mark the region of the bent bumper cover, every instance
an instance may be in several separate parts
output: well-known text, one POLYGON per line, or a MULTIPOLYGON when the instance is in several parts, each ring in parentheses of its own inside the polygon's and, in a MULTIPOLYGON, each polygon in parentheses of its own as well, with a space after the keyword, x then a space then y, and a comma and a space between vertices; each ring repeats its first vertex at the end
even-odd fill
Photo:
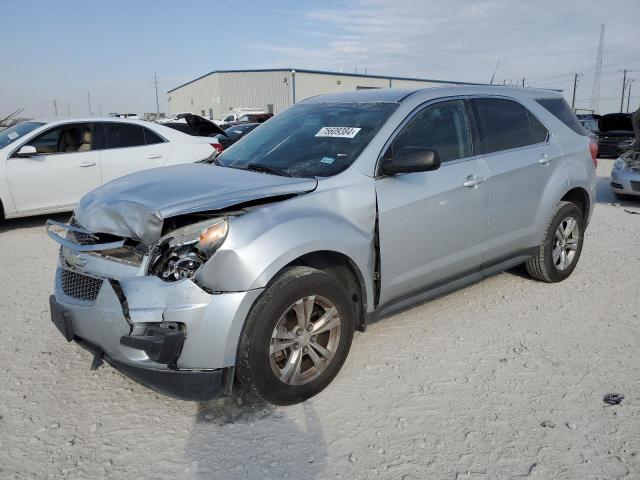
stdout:
MULTIPOLYGON (((101 347, 76 335, 74 329, 72 316, 62 308, 53 295, 50 298, 51 318, 53 323, 68 341, 74 341, 84 348, 93 353, 96 359, 103 360, 128 377, 146 387, 168 396, 184 400, 198 401, 211 399, 218 395, 233 382, 233 368, 225 368, 209 370, 178 370, 146 367, 117 360, 111 357, 103 351, 101 347)), ((134 338, 126 336, 124 338, 134 338)))
POLYGON ((189 280, 168 283, 151 276, 127 276, 116 279, 96 277, 95 268, 91 273, 74 270, 74 274, 86 276, 93 284, 98 281, 98 287, 83 299, 76 296, 80 286, 63 283, 63 272, 70 270, 59 262, 55 285, 55 295, 51 297, 52 321, 69 341, 74 340, 84 345, 90 345, 102 355, 108 363, 135 380, 161 393, 180 398, 201 399, 215 394, 221 387, 226 372, 233 371, 238 341, 249 309, 262 290, 213 294, 208 294, 189 280))

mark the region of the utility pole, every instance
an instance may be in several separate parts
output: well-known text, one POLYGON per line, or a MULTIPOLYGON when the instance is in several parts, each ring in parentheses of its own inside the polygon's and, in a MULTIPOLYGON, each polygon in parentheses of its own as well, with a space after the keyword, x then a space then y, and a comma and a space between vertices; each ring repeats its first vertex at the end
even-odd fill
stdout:
POLYGON ((58 116, 57 101, 55 98, 53 101, 53 104, 55 116, 56 117, 58 116))
POLYGON ((88 107, 89 111, 89 115, 90 117, 92 116, 91 103, 90 93, 88 90, 87 95, 88 107))
POLYGON ((622 92, 621 96, 620 113, 624 112, 623 111, 624 101, 625 94, 626 82, 627 69, 623 69, 623 75, 622 92))
POLYGON ((490 85, 493 85, 494 79, 501 61, 500 58, 497 62, 494 70, 490 81, 490 85))
POLYGON ((631 89, 632 83, 634 80, 635 79, 630 79, 628 83, 627 102, 627 103, 626 113, 629 113, 630 103, 631 93, 631 89))
POLYGON ((522 87, 525 87, 525 77, 523 77, 522 80, 522 87))
POLYGON ((154 73, 152 84, 155 88, 156 104, 156 118, 159 118, 159 113, 160 115, 159 108, 158 85, 159 84, 157 76, 157 73, 154 73))
POLYGON ((573 90, 572 103, 571 105, 572 109, 575 109, 576 92, 579 78, 584 74, 580 73, 576 73, 574 76, 574 86, 573 90))

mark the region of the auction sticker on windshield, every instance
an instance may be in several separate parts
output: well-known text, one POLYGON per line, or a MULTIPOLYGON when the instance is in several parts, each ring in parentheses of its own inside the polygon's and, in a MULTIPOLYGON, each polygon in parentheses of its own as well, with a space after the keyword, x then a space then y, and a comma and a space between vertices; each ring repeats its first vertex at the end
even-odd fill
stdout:
POLYGON ((315 137, 321 137, 344 138, 354 138, 362 128, 352 127, 322 127, 315 135, 315 137))

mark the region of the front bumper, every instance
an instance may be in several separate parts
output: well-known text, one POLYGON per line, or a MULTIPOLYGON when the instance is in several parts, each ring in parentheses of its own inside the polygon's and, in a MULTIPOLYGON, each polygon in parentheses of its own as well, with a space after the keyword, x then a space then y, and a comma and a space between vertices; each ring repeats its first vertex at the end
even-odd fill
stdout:
POLYGON ((627 170, 622 170, 612 169, 610 179, 610 185, 613 191, 620 194, 640 196, 640 172, 638 172, 627 170))
POLYGON ((201 399, 215 394, 233 371, 237 346, 246 315, 261 290, 213 294, 209 294, 189 280, 165 282, 156 277, 141 275, 128 267, 120 267, 113 262, 92 254, 80 254, 76 259, 82 260, 82 270, 71 267, 61 255, 56 273, 55 294, 52 299, 52 319, 67 338, 98 351, 108 363, 140 383, 162 393, 179 398, 201 399), (167 335, 172 341, 165 341, 165 333, 181 332, 178 336, 167 335), (65 319, 61 328, 60 317, 65 319), (101 276, 98 272, 109 273, 101 276))

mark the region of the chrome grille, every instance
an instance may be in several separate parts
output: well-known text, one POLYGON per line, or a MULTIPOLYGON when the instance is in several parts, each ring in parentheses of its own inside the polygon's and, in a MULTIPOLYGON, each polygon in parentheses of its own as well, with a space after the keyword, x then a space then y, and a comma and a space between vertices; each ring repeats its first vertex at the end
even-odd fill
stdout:
MULTIPOLYGON (((76 242, 81 245, 90 245, 96 243, 96 238, 94 235, 80 232, 69 231, 69 235, 71 235, 76 242)), ((70 226, 81 227, 77 222, 73 216, 69 222, 70 226)))
POLYGON ((65 294, 72 297, 88 301, 93 301, 96 299, 102 284, 102 279, 87 276, 82 274, 67 270, 61 269, 60 277, 62 289, 65 294))

